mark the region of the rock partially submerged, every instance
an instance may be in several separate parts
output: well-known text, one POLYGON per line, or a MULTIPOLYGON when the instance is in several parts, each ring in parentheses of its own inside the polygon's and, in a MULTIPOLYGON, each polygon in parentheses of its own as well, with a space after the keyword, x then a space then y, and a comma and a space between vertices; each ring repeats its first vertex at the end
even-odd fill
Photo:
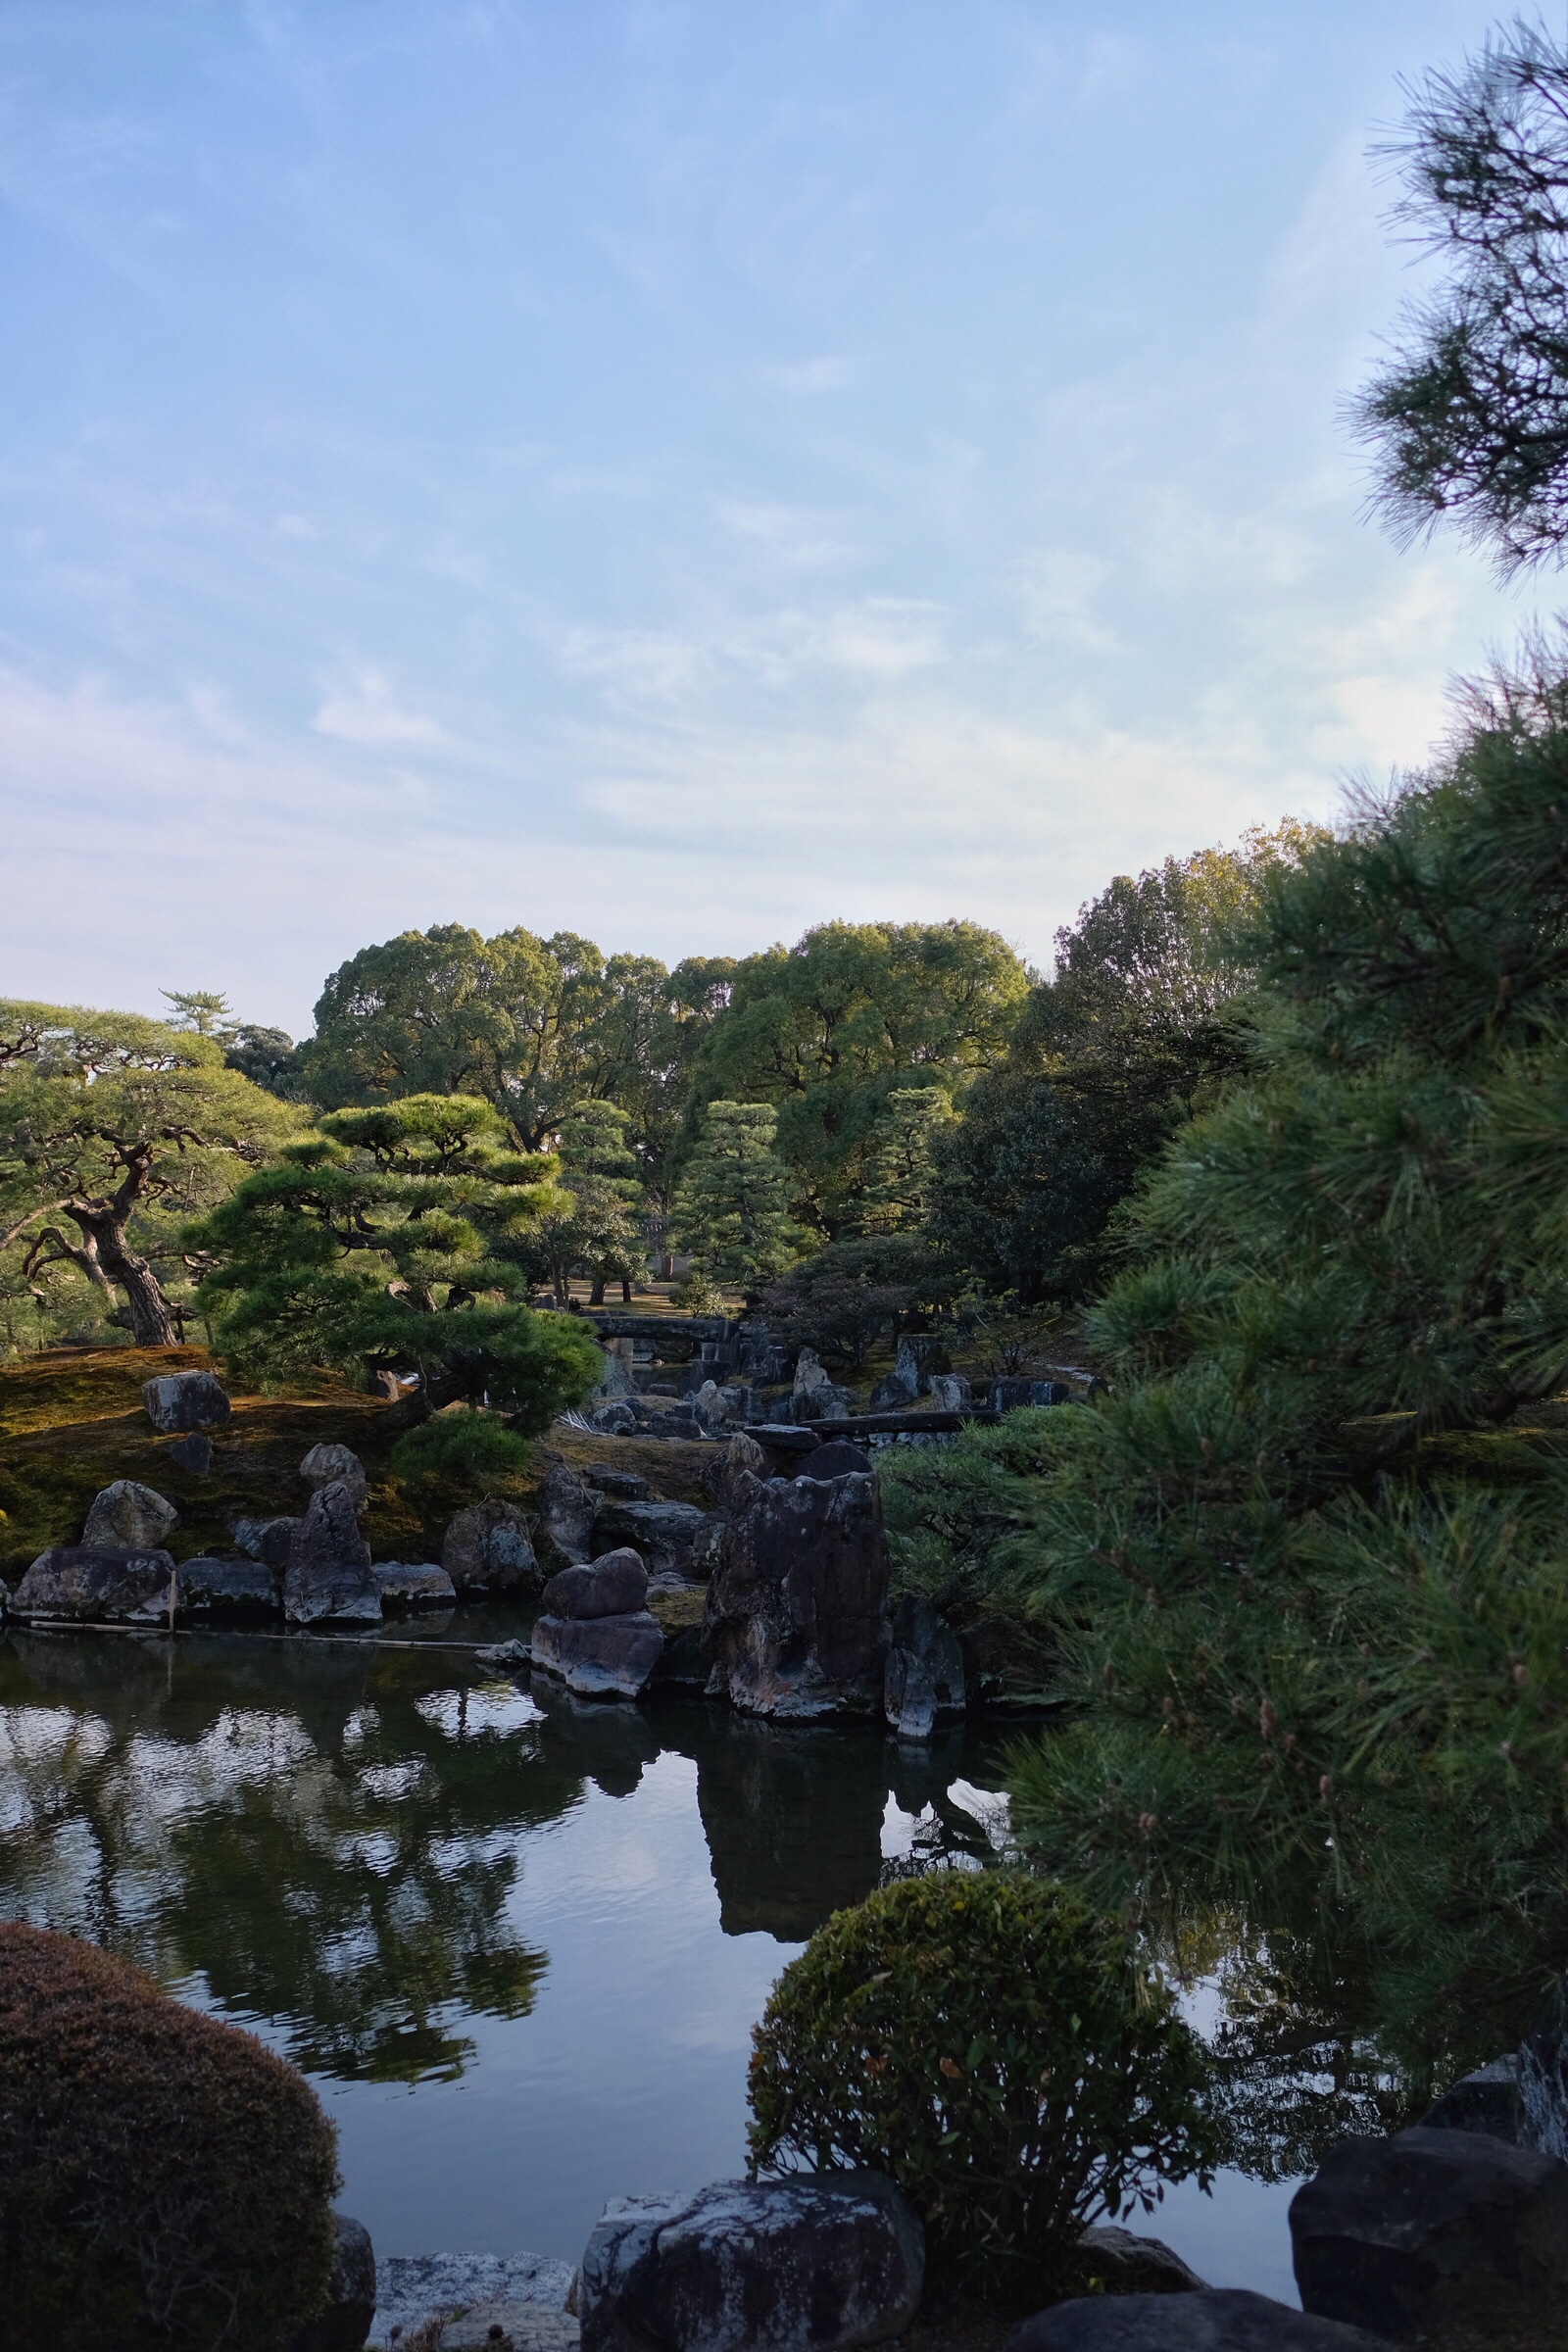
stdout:
POLYGON ((57 1546, 46 1551, 31 1563, 11 1600, 10 1607, 18 1616, 81 1623, 156 1623, 168 1620, 174 1562, 164 1549, 116 1550, 78 1546, 57 1546))
POLYGON ((760 1482, 743 1470, 731 1484, 735 1512, 724 1534, 719 1562, 710 1587, 703 1639, 712 1666, 710 1689, 745 1711, 794 1720, 881 1712, 890 1632, 887 1604, 890 1565, 877 1482, 871 1474, 760 1482))
POLYGON ((230 1400, 214 1373, 199 1369, 157 1375, 142 1385, 144 1406, 158 1433, 171 1435, 219 1427, 230 1417, 230 1400))
POLYGON ((621 1546, 591 1562, 562 1569, 544 1589, 545 1612, 534 1623, 531 1644, 532 1664, 559 1676, 577 1695, 635 1698, 646 1689, 662 1655, 663 1631, 644 1606, 648 1586, 647 1569, 636 1551, 621 1546))
POLYGON ((154 1490, 128 1479, 119 1479, 98 1493, 88 1510, 81 1538, 81 1546, 86 1549, 137 1551, 161 1548, 179 1518, 177 1507, 154 1490))
POLYGON ((361 1534, 348 1486, 336 1481, 318 1490, 293 1534, 283 1591, 284 1612, 290 1624, 304 1625, 321 1622, 371 1623, 380 1621, 381 1603, 371 1565, 369 1545, 361 1534))

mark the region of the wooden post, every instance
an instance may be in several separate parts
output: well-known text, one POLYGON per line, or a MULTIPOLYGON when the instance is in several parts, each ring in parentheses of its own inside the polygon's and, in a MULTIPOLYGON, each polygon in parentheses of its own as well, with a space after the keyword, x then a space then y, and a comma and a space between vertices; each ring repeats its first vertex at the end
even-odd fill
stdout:
POLYGON ((174 1634, 177 1589, 177 1570, 172 1567, 168 1605, 168 1630, 171 1637, 174 1634))

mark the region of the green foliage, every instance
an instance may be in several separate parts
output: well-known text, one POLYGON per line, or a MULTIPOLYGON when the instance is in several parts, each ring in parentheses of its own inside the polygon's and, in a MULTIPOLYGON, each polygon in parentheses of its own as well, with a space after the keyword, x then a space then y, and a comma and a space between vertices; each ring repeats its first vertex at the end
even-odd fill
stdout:
POLYGON ((334 2238, 330 2200, 338 2185, 334 2132, 306 2080, 248 2034, 176 2004, 127 1964, 65 1936, 14 1924, 0 1927, 0 2231, 9 2340, 35 2344, 89 2340, 118 2352, 208 2352, 219 2341, 238 2352, 273 2352, 316 2315, 325 2300, 334 2238))
POLYGON ((275 1385, 311 1365, 420 1374, 422 1393, 434 1407, 462 1398, 507 1410, 535 1432, 583 1396, 599 1374, 599 1354, 591 1336, 562 1317, 534 1315, 515 1298, 526 1278, 516 1258, 533 1223, 560 1202, 552 1158, 512 1152, 500 1114, 475 1098, 430 1095, 326 1115, 318 1139, 291 1148, 278 1166, 258 1173, 187 1238, 211 1261, 198 1297, 219 1318, 220 1345, 250 1377, 275 1385))
POLYGON ((725 1312, 724 1295, 712 1277, 699 1269, 695 1269, 670 1291, 672 1303, 696 1315, 713 1315, 725 1312))
POLYGON ((949 1096, 941 1087, 896 1089, 889 1094, 868 1140, 857 1221, 864 1234, 889 1234, 922 1225, 931 1206, 937 1152, 942 1142, 957 1124, 949 1096))
POLYGON ((880 1483, 892 1562, 892 1594, 920 1593, 951 1619, 964 1621, 980 1606, 1017 1604, 1021 1570, 1027 1559, 1026 1531, 1032 1527, 1039 1498, 1038 1481, 1049 1469, 1063 1408, 1023 1408, 992 1426, 968 1426, 941 1447, 889 1447, 879 1458, 880 1483))
POLYGON ((1211 2149, 1199 2054, 1163 1989, 1141 1968, 1132 1944, 1060 1887, 1001 1873, 941 1872, 897 1884, 830 1919, 778 1980, 755 2037, 750 2075, 752 2169, 871 2167, 891 2175, 923 2219, 931 2278, 1002 2303, 1042 2300, 1073 2282, 1076 2240, 1098 2213, 1152 2206, 1162 2180, 1206 2175, 1211 2149))
POLYGON ((402 1436, 393 1448, 390 1463, 400 1478, 407 1480, 466 1481, 476 1484, 525 1471, 531 1459, 531 1446, 494 1413, 458 1406, 449 1408, 402 1436))
POLYGON ((608 1102, 590 1100, 575 1104, 562 1121, 559 1140, 562 1190, 559 1204, 542 1215, 529 1234, 523 1256, 551 1282, 559 1309, 566 1309, 572 1269, 585 1264, 593 1278, 593 1303, 602 1303, 606 1277, 614 1276, 626 1284, 647 1262, 641 1223, 646 1200, 636 1157, 627 1140, 628 1114, 608 1102))
POLYGON ((902 1233, 841 1240, 800 1260, 762 1295, 762 1311, 784 1346, 793 1351, 808 1346, 858 1370, 879 1337, 896 1334, 903 1317, 948 1303, 957 1286, 959 1275, 933 1250, 922 1234, 902 1233))
POLYGON ((709 1104, 699 1147, 687 1166, 672 1211, 671 1238, 710 1277, 755 1297, 798 1254, 805 1238, 789 1216, 791 1182, 788 1170, 773 1150, 777 1121, 769 1105, 717 1102, 709 1104))

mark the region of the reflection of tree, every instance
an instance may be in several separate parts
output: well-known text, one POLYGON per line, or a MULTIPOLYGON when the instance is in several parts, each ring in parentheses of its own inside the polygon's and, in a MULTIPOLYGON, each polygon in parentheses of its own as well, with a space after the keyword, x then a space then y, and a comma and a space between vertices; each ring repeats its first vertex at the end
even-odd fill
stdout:
POLYGON ((515 2017, 530 2009, 548 1958, 514 1936, 504 1915, 517 1876, 516 1833, 564 1812, 580 1787, 541 1757, 532 1711, 517 1695, 460 1690, 429 1695, 430 1664, 409 1653, 300 1643, 197 1642, 175 1646, 76 1641, 23 1640, 25 1667, 0 1666, 0 1732, 9 1740, 8 1781, 32 1820, 19 1823, 0 1869, 4 1908, 92 1936, 172 1983, 200 1973, 221 2005, 263 2016, 282 2027, 289 2055, 312 2071, 340 2078, 404 2079, 460 2073, 471 2045, 455 2028, 466 2010, 515 2017), (39 1704, 67 1688, 79 1711, 39 1704))

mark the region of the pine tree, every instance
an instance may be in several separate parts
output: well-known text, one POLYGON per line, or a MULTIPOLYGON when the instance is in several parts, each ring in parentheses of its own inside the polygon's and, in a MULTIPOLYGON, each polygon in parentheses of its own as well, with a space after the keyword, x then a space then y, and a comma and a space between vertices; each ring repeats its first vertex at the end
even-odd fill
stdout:
POLYGON ((709 1104, 701 1138, 678 1190, 671 1224, 672 1239, 703 1272, 754 1298, 801 1253, 805 1237, 789 1216, 791 1176, 774 1150, 778 1121, 771 1105, 721 1102, 709 1104))
POLYGON ((944 1088, 932 1087, 893 1090, 869 1139, 858 1214, 860 1231, 867 1235, 887 1235, 922 1224, 930 1208, 938 1145, 956 1123, 950 1097, 944 1088))

